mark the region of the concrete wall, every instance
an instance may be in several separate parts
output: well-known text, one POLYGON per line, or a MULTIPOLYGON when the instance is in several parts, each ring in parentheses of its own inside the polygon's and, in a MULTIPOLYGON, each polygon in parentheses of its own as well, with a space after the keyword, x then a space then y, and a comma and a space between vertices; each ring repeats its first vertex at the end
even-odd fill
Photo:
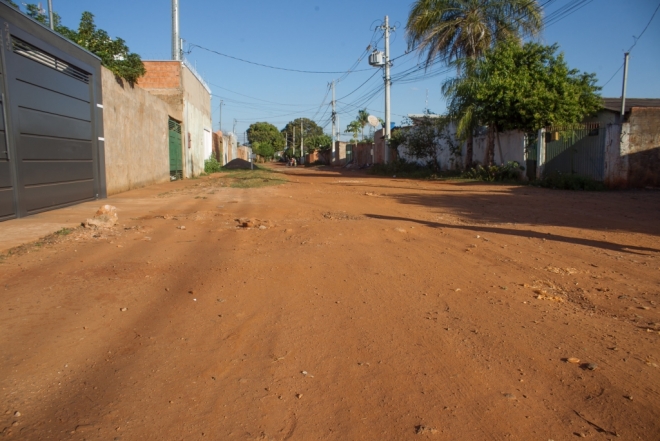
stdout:
POLYGON ((628 136, 629 148, 627 152, 628 160, 628 185, 634 187, 653 186, 660 187, 660 108, 647 108, 633 107, 628 118, 628 136))
POLYGON ((338 166, 342 166, 346 164, 346 150, 347 144, 346 142, 336 141, 335 144, 334 160, 332 160, 332 151, 331 154, 331 165, 338 166))
POLYGON ((238 157, 238 147, 237 138, 234 134, 230 132, 229 134, 223 134, 224 161, 223 165, 238 157))
POLYGON ((224 165, 222 161, 223 161, 224 157, 224 151, 223 135, 221 131, 217 131, 212 134, 213 150, 213 155, 217 161, 224 165))
POLYGON ((251 147, 245 146, 238 146, 237 149, 237 157, 246 161, 251 161, 252 149, 251 147))
POLYGON ((168 107, 166 103, 139 87, 132 88, 125 81, 123 86, 117 82, 113 73, 106 68, 102 68, 102 80, 104 104, 103 117, 105 144, 105 160, 107 191, 109 195, 169 180, 168 107))
MULTIPOLYGON (((499 133, 499 142, 497 135, 495 140, 494 159, 494 163, 497 165, 505 164, 510 161, 515 161, 524 167, 525 163, 524 151, 525 149, 525 137, 524 133, 517 131, 511 131, 507 132, 499 133)), ((474 137, 473 152, 473 160, 482 164, 486 164, 487 149, 488 139, 487 135, 474 137)), ((465 157, 466 153, 466 144, 464 144, 462 150, 462 156, 465 157)))
MULTIPOLYGON (((464 169, 464 159, 467 153, 467 143, 460 143, 456 137, 456 129, 455 124, 451 123, 445 129, 444 133, 436 138, 437 145, 436 156, 442 171, 464 169), (460 152, 454 152, 452 147, 460 145, 460 152)), ((515 161, 524 166, 525 162, 524 150, 525 144, 525 137, 524 133, 517 131, 499 133, 499 142, 496 136, 494 162, 498 165, 504 164, 510 161, 515 161)), ((487 148, 488 142, 486 133, 485 135, 475 137, 473 141, 473 161, 482 164, 486 164, 487 148)), ((399 156, 409 162, 415 162, 421 165, 426 165, 431 158, 416 158, 409 154, 405 145, 399 147, 398 152, 399 156)), ((402 130, 416 130, 414 126, 402 130)))
POLYGON ((183 92, 183 130, 185 134, 184 163, 184 177, 195 177, 204 171, 204 161, 210 154, 210 148, 205 148, 205 131, 212 132, 211 112, 211 94, 191 70, 186 66, 181 64, 181 76, 183 92))

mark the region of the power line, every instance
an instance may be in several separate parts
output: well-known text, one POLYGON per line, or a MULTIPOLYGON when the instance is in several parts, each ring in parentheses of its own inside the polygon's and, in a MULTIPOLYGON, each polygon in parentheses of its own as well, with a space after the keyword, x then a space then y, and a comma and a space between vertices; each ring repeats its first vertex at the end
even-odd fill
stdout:
MULTIPOLYGON (((652 14, 650 19, 638 37, 633 37, 635 41, 634 42, 627 52, 630 53, 637 43, 642 37, 650 25, 654 18, 660 8, 660 2, 652 14)), ((612 81, 613 78, 620 72, 624 65, 625 64, 621 64, 617 70, 610 78, 607 82, 603 84, 603 88, 612 81)))
MULTIPOLYGON (((293 69, 274 66, 254 62, 236 57, 229 55, 210 49, 197 45, 198 44, 189 43, 189 47, 192 48, 196 47, 211 53, 246 63, 262 67, 278 70, 300 73, 313 74, 344 74, 344 71, 316 71, 293 69)), ((362 70, 353 71, 355 72, 366 71, 371 69, 362 69, 362 70)))

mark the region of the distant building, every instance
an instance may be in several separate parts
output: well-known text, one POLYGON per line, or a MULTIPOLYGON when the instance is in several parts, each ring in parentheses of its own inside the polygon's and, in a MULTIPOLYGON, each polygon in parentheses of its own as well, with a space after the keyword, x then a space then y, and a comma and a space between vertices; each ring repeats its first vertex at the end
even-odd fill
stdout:
POLYGON ((204 160, 209 158, 213 151, 211 108, 211 89, 196 71, 185 61, 144 61, 146 74, 139 79, 138 86, 159 97, 168 104, 170 119, 169 126, 171 134, 170 139, 170 171, 172 175, 179 175, 187 178, 199 175, 204 171, 204 160))

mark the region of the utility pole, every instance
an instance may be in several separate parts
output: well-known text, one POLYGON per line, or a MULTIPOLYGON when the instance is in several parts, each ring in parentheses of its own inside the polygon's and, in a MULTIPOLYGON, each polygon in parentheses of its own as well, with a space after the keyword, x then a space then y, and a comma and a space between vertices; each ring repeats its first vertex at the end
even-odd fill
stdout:
POLYGON ((303 121, 301 118, 301 156, 300 163, 302 164, 304 160, 304 136, 303 125, 303 121))
POLYGON ((384 59, 384 72, 385 94, 385 128, 384 126, 385 143, 384 162, 389 164, 389 148, 391 119, 390 116, 390 88, 391 84, 390 71, 390 51, 389 42, 390 30, 394 30, 394 28, 390 28, 388 16, 385 16, 385 20, 382 29, 384 29, 385 50, 384 59))
POLYGON ((331 163, 335 163, 335 155, 336 133, 336 114, 335 91, 335 82, 333 79, 332 84, 332 134, 331 163))
POLYGON ((54 18, 52 3, 52 0, 48 0, 49 20, 50 29, 53 30, 55 29, 54 18))
POLYGON ((237 121, 238 120, 234 119, 233 129, 233 133, 236 134, 236 127, 237 121))
POLYGON ((295 157, 295 132, 296 128, 297 127, 293 126, 293 131, 292 148, 292 157, 295 157))
POLYGON ((220 100, 219 113, 219 130, 222 131, 222 108, 224 104, 223 100, 220 100))
POLYGON ((628 70, 629 54, 630 53, 626 52, 624 58, 624 65, 623 84, 622 88, 621 111, 621 124, 624 120, 625 106, 626 93, 627 83, 628 70))
POLYGON ((172 60, 181 61, 181 45, 179 23, 179 0, 172 0, 172 60))

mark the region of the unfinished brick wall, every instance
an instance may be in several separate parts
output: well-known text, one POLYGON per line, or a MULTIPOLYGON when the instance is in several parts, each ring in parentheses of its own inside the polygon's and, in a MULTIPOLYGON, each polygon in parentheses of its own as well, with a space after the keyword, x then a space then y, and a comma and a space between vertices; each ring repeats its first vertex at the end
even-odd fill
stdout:
POLYGON ((629 125, 628 178, 628 185, 633 187, 654 186, 660 186, 660 108, 641 108, 633 107, 628 121, 629 125))
POLYGON ((146 74, 139 79, 138 83, 140 87, 147 89, 166 89, 181 88, 181 62, 177 61, 143 61, 146 69, 146 74))

